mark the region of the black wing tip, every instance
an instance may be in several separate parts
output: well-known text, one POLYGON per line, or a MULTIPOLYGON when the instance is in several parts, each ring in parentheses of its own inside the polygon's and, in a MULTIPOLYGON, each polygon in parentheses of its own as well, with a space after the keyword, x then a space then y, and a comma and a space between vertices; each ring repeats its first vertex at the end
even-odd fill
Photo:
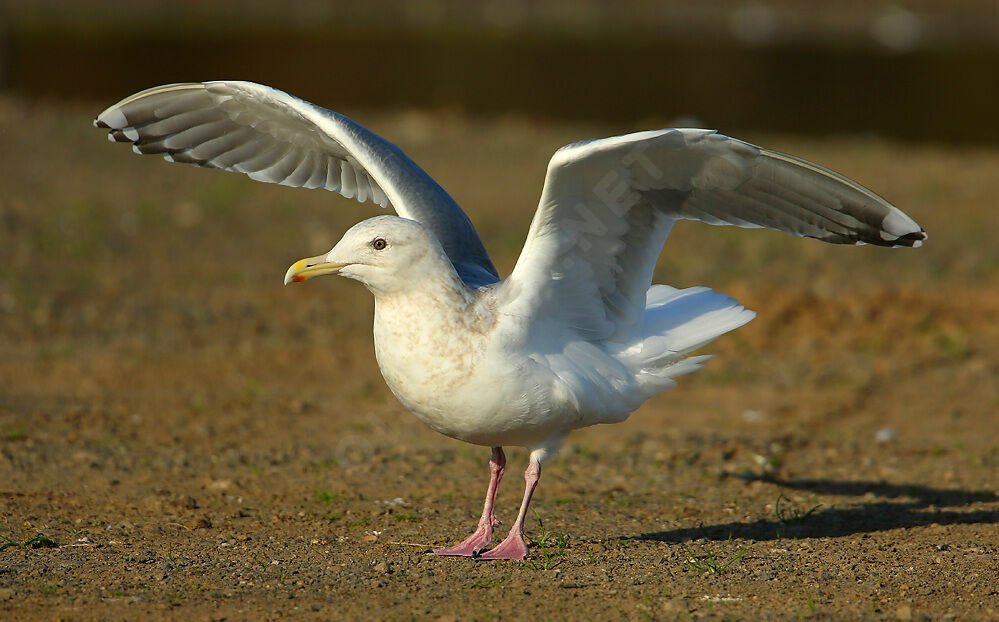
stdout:
POLYGON ((101 129, 111 129, 110 126, 99 118, 95 118, 93 122, 94 127, 101 129))
POLYGON ((869 237, 865 236, 857 239, 856 244, 868 244, 885 247, 896 248, 902 247, 917 248, 921 246, 928 236, 924 230, 920 229, 919 231, 910 232, 894 238, 887 238, 880 234, 876 237, 869 237))
POLYGON ((895 246, 919 247, 928 237, 924 229, 920 229, 919 231, 909 233, 899 237, 893 241, 895 246))
POLYGON ((109 134, 109 139, 115 142, 122 143, 128 142, 137 144, 138 141, 134 141, 126 136, 121 129, 110 129, 109 134))
POLYGON ((851 234, 835 233, 824 235, 810 236, 827 243, 840 244, 868 245, 891 248, 904 247, 920 247, 928 237, 925 230, 920 230, 904 234, 896 238, 885 238, 880 231, 875 233, 867 232, 855 232, 851 234))

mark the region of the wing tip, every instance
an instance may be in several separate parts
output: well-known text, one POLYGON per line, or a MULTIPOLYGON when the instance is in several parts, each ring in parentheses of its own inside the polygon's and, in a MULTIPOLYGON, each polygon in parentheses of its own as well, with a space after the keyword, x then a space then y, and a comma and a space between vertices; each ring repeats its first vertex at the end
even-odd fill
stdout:
POLYGON ((826 242, 839 243, 852 243, 858 246, 870 244, 875 246, 897 248, 909 247, 914 248, 921 247, 928 238, 928 234, 922 228, 917 231, 911 231, 900 235, 888 234, 884 231, 879 231, 877 237, 870 235, 862 235, 858 237, 841 237, 819 238, 826 242))
POLYGON ((908 247, 917 248, 922 246, 923 242, 927 240, 928 236, 924 230, 920 229, 919 231, 914 231, 900 236, 892 240, 894 247, 908 247))
POLYGON ((94 126, 103 129, 122 129, 128 126, 129 123, 125 115, 120 109, 118 103, 100 113, 94 121, 94 126))
POLYGON ((927 239, 925 231, 908 215, 894 207, 889 207, 889 211, 882 220, 881 225, 880 237, 895 246, 917 246, 927 239))

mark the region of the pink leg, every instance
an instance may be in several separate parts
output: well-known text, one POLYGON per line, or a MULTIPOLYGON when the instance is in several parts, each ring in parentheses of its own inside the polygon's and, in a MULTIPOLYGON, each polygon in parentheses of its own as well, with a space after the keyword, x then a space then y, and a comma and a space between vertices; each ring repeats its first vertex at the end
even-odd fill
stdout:
POLYGON ((478 559, 488 560, 497 559, 525 559, 529 553, 523 534, 523 528, 528 508, 534 491, 540 479, 541 465, 540 457, 536 453, 532 453, 529 465, 525 472, 526 487, 523 500, 516 521, 512 526, 508 535, 499 545, 479 555, 478 559))
POLYGON ((476 530, 465 540, 451 547, 434 549, 432 552, 437 555, 448 556, 474 556, 491 542, 494 525, 499 523, 494 514, 494 504, 497 490, 505 468, 505 455, 501 447, 493 447, 490 462, 491 477, 488 486, 482 514, 476 530))

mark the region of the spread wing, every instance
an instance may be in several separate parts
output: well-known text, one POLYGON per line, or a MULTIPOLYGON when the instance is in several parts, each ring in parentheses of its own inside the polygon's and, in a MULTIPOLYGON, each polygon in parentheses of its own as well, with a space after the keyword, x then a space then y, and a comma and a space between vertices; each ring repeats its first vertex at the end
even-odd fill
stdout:
POLYGON ((95 119, 95 126, 109 129, 109 140, 131 143, 136 154, 160 154, 168 161, 241 172, 256 180, 308 188, 323 188, 363 202, 369 199, 383 208, 391 204, 400 216, 421 222, 435 234, 463 279, 472 286, 496 282, 498 276, 471 222, 454 200, 399 148, 346 117, 272 88, 250 82, 219 81, 159 86, 137 93, 108 108, 95 119))
POLYGON ((884 246, 918 246, 927 236, 911 218, 869 190, 836 173, 793 156, 761 148, 706 129, 668 129, 570 144, 559 150, 551 160, 538 209, 523 250, 511 276, 501 286, 504 313, 538 321, 557 321, 589 339, 625 338, 642 315, 655 264, 672 224, 680 218, 741 227, 764 227, 834 243, 874 244, 884 246))

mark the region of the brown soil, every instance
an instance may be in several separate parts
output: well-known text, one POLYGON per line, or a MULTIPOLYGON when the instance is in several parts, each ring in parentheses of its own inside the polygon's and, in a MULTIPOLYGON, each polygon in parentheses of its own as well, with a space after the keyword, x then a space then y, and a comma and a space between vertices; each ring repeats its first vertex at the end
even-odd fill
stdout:
MULTIPOLYGON (((547 467, 533 507, 539 515, 528 523, 534 546, 528 563, 439 559, 422 554, 427 547, 455 542, 474 526, 487 476, 488 450, 439 437, 406 413, 384 387, 371 353, 371 300, 358 285, 329 278, 283 289, 280 278, 291 261, 326 250, 349 225, 374 212, 328 193, 267 186, 233 175, 174 166, 109 145, 88 123, 101 106, 73 107, 0 98, 0 436, 0 595, 0 619, 269 619, 285 617, 348 619, 628 619, 745 618, 986 619, 999 617, 999 248, 995 241, 999 151, 890 144, 871 139, 806 140, 759 136, 747 138, 821 162, 869 184, 907 210, 931 233, 928 245, 916 251, 834 247, 766 232, 681 225, 668 244, 656 280, 682 286, 704 284, 733 295, 760 313, 757 320, 708 348, 720 357, 619 425, 580 431, 547 467)), ((353 111, 356 118, 400 143, 466 206, 502 272, 511 268, 529 223, 549 155, 563 142, 630 129, 408 113, 390 116, 353 111)), ((499 500, 501 518, 510 522, 520 496, 525 453, 515 449, 499 500)))

